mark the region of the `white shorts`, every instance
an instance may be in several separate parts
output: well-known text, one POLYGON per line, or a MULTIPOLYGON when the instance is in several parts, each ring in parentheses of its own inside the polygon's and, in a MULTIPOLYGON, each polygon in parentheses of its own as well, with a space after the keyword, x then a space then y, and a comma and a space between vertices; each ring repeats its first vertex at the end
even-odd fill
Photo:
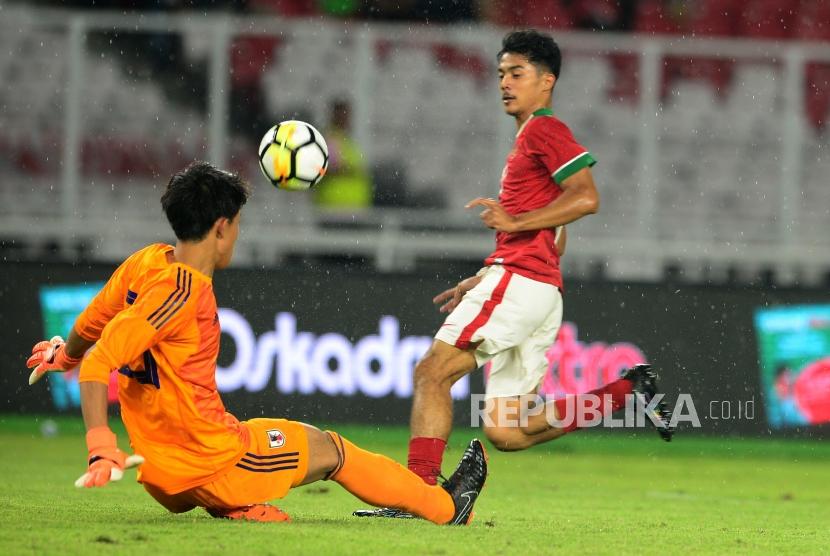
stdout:
POLYGON ((436 339, 465 350, 473 349, 479 367, 491 360, 491 366, 485 392, 485 398, 516 396, 535 392, 548 370, 546 352, 556 339, 562 318, 562 296, 557 286, 527 278, 507 270, 499 264, 481 269, 482 281, 465 295, 460 303, 448 316, 436 335, 436 339))

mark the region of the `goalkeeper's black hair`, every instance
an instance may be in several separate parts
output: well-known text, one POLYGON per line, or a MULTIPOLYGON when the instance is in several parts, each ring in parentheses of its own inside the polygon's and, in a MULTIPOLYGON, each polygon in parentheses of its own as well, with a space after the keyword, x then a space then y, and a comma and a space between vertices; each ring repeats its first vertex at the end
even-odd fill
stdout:
POLYGON ((248 184, 237 175, 220 170, 206 162, 192 162, 188 167, 172 176, 161 199, 162 208, 177 238, 184 241, 197 241, 203 239, 219 218, 233 219, 247 200, 250 193, 248 184))
POLYGON ((561 67, 561 52, 558 45, 551 36, 531 29, 510 32, 503 38, 501 51, 497 55, 498 61, 506 53, 520 54, 526 57, 533 64, 539 68, 551 73, 558 79, 561 67))

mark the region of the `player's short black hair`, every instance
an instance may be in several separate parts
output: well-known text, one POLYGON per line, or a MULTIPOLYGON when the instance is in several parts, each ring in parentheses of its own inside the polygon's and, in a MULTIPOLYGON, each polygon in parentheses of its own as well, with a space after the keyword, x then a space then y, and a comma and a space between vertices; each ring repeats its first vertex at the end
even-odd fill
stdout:
POLYGON ((235 217, 246 202, 250 192, 248 184, 237 175, 220 170, 206 162, 197 161, 172 176, 161 199, 162 208, 177 238, 184 241, 197 241, 203 239, 218 219, 223 217, 231 219, 235 217))
POLYGON ((501 51, 497 55, 498 61, 506 53, 520 54, 528 58, 529 62, 550 72, 558 79, 561 67, 561 51, 554 39, 549 35, 531 29, 510 32, 503 38, 501 51))

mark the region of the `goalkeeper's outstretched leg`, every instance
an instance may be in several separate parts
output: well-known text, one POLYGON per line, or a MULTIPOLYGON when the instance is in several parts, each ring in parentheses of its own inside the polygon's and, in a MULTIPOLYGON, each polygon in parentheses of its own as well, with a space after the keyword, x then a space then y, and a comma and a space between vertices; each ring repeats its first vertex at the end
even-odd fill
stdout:
POLYGON ((284 497, 289 489, 322 480, 335 481, 364 502, 376 506, 391 506, 438 524, 467 524, 471 519, 473 506, 484 484, 487 474, 486 454, 480 440, 471 441, 455 473, 440 486, 427 484, 417 475, 388 457, 361 449, 334 431, 324 432, 307 424, 279 419, 255 419, 242 423, 249 431, 250 442, 246 452, 232 470, 219 476, 209 483, 178 493, 170 494, 153 485, 145 483, 145 489, 162 505, 173 513, 181 513, 202 506, 212 517, 263 522, 291 521, 288 514, 267 502, 284 497))
POLYGON ((484 485, 487 474, 486 454, 482 445, 477 439, 470 442, 455 473, 440 486, 428 485, 417 475, 388 457, 361 449, 334 431, 323 432, 308 426, 310 458, 316 453, 320 453, 319 465, 315 460, 303 484, 322 479, 333 480, 364 502, 376 506, 398 508, 438 524, 467 525, 471 520, 473 506, 484 485))

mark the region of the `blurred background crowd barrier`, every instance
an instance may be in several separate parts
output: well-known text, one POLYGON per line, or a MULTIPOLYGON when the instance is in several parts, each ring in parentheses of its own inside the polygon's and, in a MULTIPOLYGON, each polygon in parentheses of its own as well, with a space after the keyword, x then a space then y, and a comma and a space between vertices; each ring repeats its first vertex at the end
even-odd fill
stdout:
POLYGON ((246 2, 96 2, 96 9, 83 9, 85 2, 0 2, 0 235, 4 256, 13 260, 34 259, 48 252, 72 260, 114 261, 147 242, 170 239, 157 202, 168 176, 196 157, 241 172, 255 185, 236 264, 275 267, 289 258, 346 257, 364 261, 383 271, 412 269, 425 262, 480 260, 492 247, 492 234, 461 207, 474 196, 497 196, 499 175, 516 128, 500 107, 494 57, 508 26, 531 25, 549 29, 564 49, 563 69, 554 96, 554 110, 600 161, 594 172, 602 197, 601 212, 572 226, 565 272, 574 277, 653 281, 673 277, 691 282, 822 285, 830 273, 830 162, 826 125, 830 107, 830 3, 810 0, 443 2, 252 1, 246 2), (339 205, 337 195, 300 195, 272 190, 259 173, 255 154, 259 138, 272 124, 288 118, 305 119, 324 131, 332 139, 332 175, 343 174, 364 191, 339 205))

